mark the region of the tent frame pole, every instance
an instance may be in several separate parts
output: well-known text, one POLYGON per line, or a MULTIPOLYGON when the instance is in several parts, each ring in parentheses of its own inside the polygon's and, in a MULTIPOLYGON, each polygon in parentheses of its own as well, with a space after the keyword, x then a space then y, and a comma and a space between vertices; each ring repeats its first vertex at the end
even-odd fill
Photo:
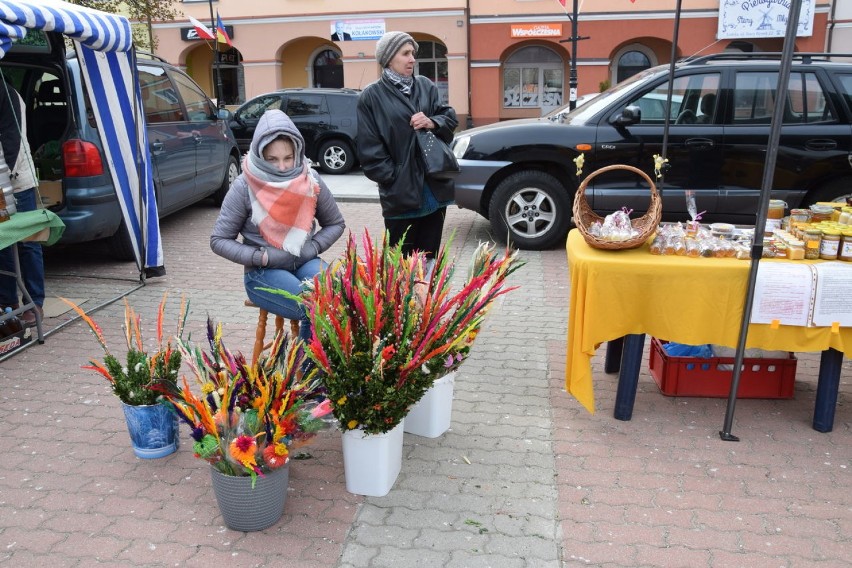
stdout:
POLYGON ((777 92, 768 141, 767 156, 764 166, 762 183, 751 251, 751 261, 734 364, 732 379, 723 427, 718 433, 723 441, 740 441, 731 432, 738 388, 741 376, 742 365, 754 297, 755 286, 759 265, 763 252, 763 243, 774 174, 777 158, 781 130, 783 123, 794 49, 801 7, 801 0, 791 0, 787 21, 787 25, 779 70, 777 92))

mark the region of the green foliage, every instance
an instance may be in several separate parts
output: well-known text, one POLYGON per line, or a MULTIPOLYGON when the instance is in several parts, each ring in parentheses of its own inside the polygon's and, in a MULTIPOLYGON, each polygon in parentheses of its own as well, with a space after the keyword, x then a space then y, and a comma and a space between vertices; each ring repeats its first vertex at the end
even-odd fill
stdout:
POLYGON ((485 315, 495 298, 511 289, 503 289, 505 278, 518 266, 515 254, 508 253, 498 260, 491 245, 479 245, 468 281, 457 294, 450 294, 450 281, 455 269, 442 246, 431 269, 422 255, 403 256, 401 243, 390 246, 386 232, 382 242, 373 242, 365 232, 361 255, 351 234, 343 258, 315 278, 304 298, 313 326, 313 336, 308 347, 310 356, 322 372, 335 417, 344 431, 359 428, 369 434, 384 433, 394 428, 437 378, 458 366, 467 354, 485 315))
MULTIPOLYGON (((163 323, 167 294, 164 294, 158 309, 156 336, 157 350, 150 353, 145 351, 140 316, 134 311, 125 297, 124 333, 127 349, 125 366, 108 348, 105 337, 99 325, 78 306, 69 300, 62 298, 82 319, 88 325, 104 352, 103 363, 93 359, 83 368, 96 372, 109 381, 113 392, 124 403, 135 406, 156 404, 159 394, 151 388, 155 382, 175 384, 181 364, 182 359, 180 351, 172 347, 170 340, 164 342, 163 333, 163 323)), ((189 307, 188 302, 182 299, 175 336, 179 342, 182 338, 189 307)))
POLYGON ((160 394, 149 389, 153 381, 160 379, 175 382, 181 365, 181 353, 177 350, 156 353, 151 359, 147 354, 131 348, 127 353, 126 366, 122 366, 120 362, 115 356, 108 354, 104 356, 104 364, 113 378, 112 389, 115 395, 126 404, 135 406, 155 404, 160 394))

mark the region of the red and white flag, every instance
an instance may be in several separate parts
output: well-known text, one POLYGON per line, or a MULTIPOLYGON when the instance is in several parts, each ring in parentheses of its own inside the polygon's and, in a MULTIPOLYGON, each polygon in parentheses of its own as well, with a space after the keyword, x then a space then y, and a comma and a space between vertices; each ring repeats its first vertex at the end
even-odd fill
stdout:
POLYGON ((557 1, 563 8, 567 15, 567 6, 566 4, 567 0, 557 0, 557 1))
POLYGON ((188 15, 189 22, 194 26, 199 38, 207 40, 215 40, 216 36, 211 30, 201 22, 194 18, 188 15))

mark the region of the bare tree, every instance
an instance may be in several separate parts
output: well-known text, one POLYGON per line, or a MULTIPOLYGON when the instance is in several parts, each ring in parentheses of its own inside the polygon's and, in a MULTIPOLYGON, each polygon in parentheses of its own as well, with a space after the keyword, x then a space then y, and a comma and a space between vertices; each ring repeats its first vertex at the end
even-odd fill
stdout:
POLYGON ((131 20, 134 42, 137 46, 147 48, 153 53, 156 48, 156 40, 153 35, 152 22, 157 21, 172 21, 180 14, 174 5, 176 0, 66 0, 71 3, 107 12, 126 16, 131 20))

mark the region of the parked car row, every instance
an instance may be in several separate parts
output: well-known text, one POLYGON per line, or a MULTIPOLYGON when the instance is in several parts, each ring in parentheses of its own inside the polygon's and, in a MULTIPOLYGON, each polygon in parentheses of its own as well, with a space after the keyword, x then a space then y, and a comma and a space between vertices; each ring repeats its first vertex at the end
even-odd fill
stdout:
MULTIPOLYGON (((780 53, 723 53, 677 63, 670 95, 668 65, 648 69, 615 86, 570 112, 563 107, 539 119, 512 120, 458 132, 452 144, 462 170, 456 179, 456 203, 489 219, 496 238, 508 238, 519 248, 540 249, 561 245, 572 223, 573 198, 584 176, 607 165, 622 164, 638 167, 654 179, 654 154, 662 154, 667 107, 669 124, 666 156, 670 165, 660 186, 664 220, 688 221, 685 193, 693 189, 702 220, 754 224, 763 178, 763 171, 777 94, 780 53), (574 159, 584 154, 583 174, 577 175, 574 159)), ((772 198, 785 201, 791 209, 806 206, 819 201, 845 201, 852 191, 852 64, 841 55, 795 53, 784 104, 776 166, 773 175, 772 198)), ((596 176, 584 191, 590 206, 601 215, 626 207, 638 212, 648 211, 650 188, 637 176, 623 169, 596 176)))
MULTIPOLYGON (((32 151, 44 206, 54 211, 66 225, 60 243, 71 244, 106 239, 114 257, 132 261, 134 255, 104 154, 78 60, 74 52, 66 53, 62 34, 31 30, 25 44, 15 44, 0 62, 0 70, 19 92, 26 103, 28 138, 32 151)), ((228 125, 229 111, 217 109, 201 88, 185 73, 160 59, 139 57, 137 67, 144 108, 158 210, 161 218, 210 196, 220 203, 233 180, 239 173, 239 152, 236 141, 228 125)))

